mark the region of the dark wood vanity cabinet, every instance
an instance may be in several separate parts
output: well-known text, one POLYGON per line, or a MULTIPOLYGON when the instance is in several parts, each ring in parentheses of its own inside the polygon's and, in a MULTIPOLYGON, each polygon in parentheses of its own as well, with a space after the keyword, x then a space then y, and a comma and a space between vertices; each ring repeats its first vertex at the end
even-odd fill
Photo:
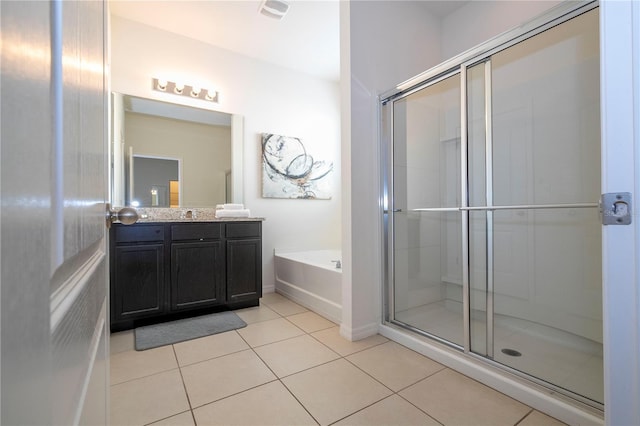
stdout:
POLYGON ((164 229, 163 225, 152 225, 150 226, 137 226, 133 228, 113 227, 111 235, 111 270, 110 275, 111 287, 111 314, 112 320, 127 321, 131 319, 145 318, 157 315, 164 311, 163 296, 165 292, 164 229), (113 283, 117 283, 116 289, 113 283))
POLYGON ((225 275, 223 244, 221 238, 221 230, 225 224, 215 223, 196 224, 171 224, 171 249, 170 308, 174 311, 210 306, 223 303, 225 299, 225 275))
POLYGON ((111 327, 113 331, 126 329, 141 325, 226 309, 232 309, 257 305, 262 294, 261 221, 241 222, 172 223, 141 223, 127 226, 115 223, 110 232, 111 260, 111 327))
POLYGON ((227 228, 226 251, 227 289, 227 300, 231 302, 241 302, 261 297, 262 293, 261 226, 261 222, 250 222, 248 223, 234 223, 233 226, 227 228))

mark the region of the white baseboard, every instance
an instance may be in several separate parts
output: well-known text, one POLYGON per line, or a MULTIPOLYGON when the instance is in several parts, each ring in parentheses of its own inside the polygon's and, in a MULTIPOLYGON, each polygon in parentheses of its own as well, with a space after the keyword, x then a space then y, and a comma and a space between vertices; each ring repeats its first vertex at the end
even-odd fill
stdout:
POLYGON ((340 330, 340 335, 351 341, 355 341, 363 339, 367 337, 373 336, 379 332, 379 323, 370 323, 363 326, 355 328, 350 328, 341 323, 340 330))
POLYGON ((275 292, 276 288, 275 289, 275 284, 271 284, 273 285, 263 285, 262 290, 263 294, 266 293, 271 293, 275 292))
POLYGON ((295 302, 303 306, 335 323, 340 324, 342 319, 342 307, 334 302, 328 300, 283 280, 278 280, 275 289, 275 291, 285 296, 295 302))

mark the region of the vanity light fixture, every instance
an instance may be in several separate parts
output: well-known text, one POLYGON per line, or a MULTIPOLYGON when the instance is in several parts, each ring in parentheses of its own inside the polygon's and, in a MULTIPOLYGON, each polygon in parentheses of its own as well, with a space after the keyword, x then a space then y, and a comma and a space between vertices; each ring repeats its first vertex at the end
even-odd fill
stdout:
POLYGON ((219 103, 219 93, 217 90, 213 89, 209 88, 211 89, 208 89, 206 95, 205 94, 205 99, 212 101, 216 103, 219 103))
POLYGON ((167 85, 169 83, 165 80, 157 80, 156 88, 160 91, 166 91, 167 85))
POLYGON ((216 103, 219 103, 219 93, 215 88, 202 89, 201 87, 194 85, 193 86, 181 83, 155 78, 152 79, 153 85, 153 90, 169 93, 181 96, 186 96, 192 98, 199 99, 216 103))

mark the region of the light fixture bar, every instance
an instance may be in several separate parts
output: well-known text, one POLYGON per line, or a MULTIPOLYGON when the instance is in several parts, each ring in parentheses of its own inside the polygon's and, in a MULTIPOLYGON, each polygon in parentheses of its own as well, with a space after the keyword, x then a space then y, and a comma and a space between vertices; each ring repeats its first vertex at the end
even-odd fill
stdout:
POLYGON ((217 90, 209 88, 202 88, 185 84, 154 78, 152 79, 153 85, 153 90, 196 99, 217 103, 219 103, 219 93, 217 90))

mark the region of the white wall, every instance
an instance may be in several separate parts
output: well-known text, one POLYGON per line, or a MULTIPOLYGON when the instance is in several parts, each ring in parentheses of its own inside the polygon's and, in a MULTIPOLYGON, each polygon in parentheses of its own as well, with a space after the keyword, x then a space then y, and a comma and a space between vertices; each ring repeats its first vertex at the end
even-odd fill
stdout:
POLYGON ((273 249, 315 249, 340 247, 341 237, 341 202, 340 125, 339 84, 327 81, 243 56, 210 45, 113 16, 111 22, 111 86, 113 91, 142 97, 211 108, 211 104, 151 91, 151 79, 155 76, 170 76, 182 78, 188 82, 207 82, 215 85, 221 93, 220 111, 244 115, 244 202, 254 216, 265 217, 263 225, 263 288, 268 292, 274 286, 273 249), (334 170, 330 176, 334 191, 332 200, 299 200, 267 199, 261 198, 262 172, 260 135, 263 132, 299 137, 317 156, 334 161, 334 170))
POLYGON ((448 59, 521 24, 562 2, 557 0, 541 0, 507 1, 501 0, 499 1, 470 1, 464 6, 442 19, 441 46, 441 54, 442 60, 448 59))
POLYGON ((346 234, 343 238, 343 255, 346 266, 343 270, 343 317, 341 332, 345 337, 355 340, 377 332, 381 311, 381 234, 379 194, 380 174, 377 127, 377 97, 381 92, 391 89, 396 84, 437 64, 440 59, 439 22, 425 10, 423 2, 392 2, 358 1, 341 4, 341 35, 342 57, 341 81, 343 85, 343 96, 348 97, 343 103, 343 119, 346 123, 343 129, 343 152, 347 151, 351 161, 344 165, 345 169, 350 166, 349 174, 343 177, 344 190, 351 193, 350 204, 344 204, 343 218, 346 234))

